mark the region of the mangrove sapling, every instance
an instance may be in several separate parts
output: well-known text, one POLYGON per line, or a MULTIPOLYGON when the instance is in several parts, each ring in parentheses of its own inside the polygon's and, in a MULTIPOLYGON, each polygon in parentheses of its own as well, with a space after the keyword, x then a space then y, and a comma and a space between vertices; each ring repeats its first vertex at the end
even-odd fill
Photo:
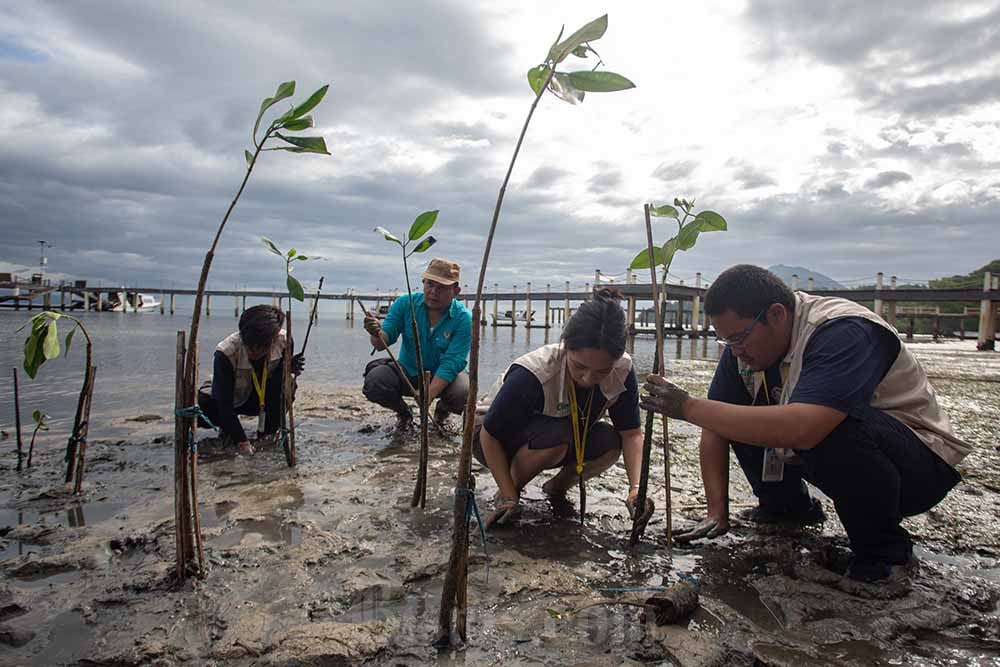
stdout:
POLYGON ((64 355, 68 355, 75 332, 79 329, 86 339, 86 350, 84 380, 79 396, 72 431, 68 441, 65 459, 66 463, 65 483, 74 482, 73 493, 79 493, 81 488, 85 462, 86 446, 96 370, 92 363, 93 349, 91 337, 82 322, 73 316, 51 311, 45 311, 35 316, 18 331, 30 325, 30 333, 25 341, 23 368, 30 378, 34 379, 40 367, 48 360, 57 358, 61 352, 57 322, 64 317, 74 323, 64 339, 65 349, 64 355))
MULTIPOLYGON (((293 262, 321 259, 320 257, 299 254, 294 247, 283 253, 268 237, 261 237, 262 244, 271 252, 282 258, 285 262, 286 284, 289 293, 288 310, 286 314, 286 344, 284 350, 282 408, 282 422, 280 430, 280 438, 288 466, 292 468, 296 463, 296 458, 293 397, 291 392, 292 380, 292 359, 294 355, 294 343, 291 336, 292 326, 292 298, 304 303, 305 296, 303 286, 292 274, 294 269, 293 262)), ((259 418, 258 437, 263 429, 264 410, 262 405, 259 418)), ((310 329, 312 316, 310 316, 310 329)))
POLYGON ((27 467, 31 467, 32 463, 33 449, 38 431, 48 431, 49 427, 47 421, 49 415, 43 413, 37 409, 33 411, 32 416, 35 425, 30 442, 27 458, 27 467))
MULTIPOLYGON (((435 225, 439 210, 425 211, 417 216, 410 228, 405 241, 398 238, 383 227, 376 227, 374 231, 380 234, 387 240, 400 246, 407 292, 409 299, 410 321, 417 367, 417 376, 420 384, 417 396, 420 413, 420 434, 421 440, 417 480, 411 500, 411 507, 425 508, 426 496, 426 483, 429 452, 429 443, 428 422, 429 418, 428 381, 424 368, 419 333, 416 322, 416 312, 412 297, 412 292, 408 269, 408 258, 415 253, 423 253, 437 242, 434 236, 422 238, 435 225), (410 243, 417 243, 408 253, 410 243)), ((404 368, 403 375, 407 375, 404 368)))
POLYGON ((203 565, 197 503, 193 501, 196 494, 197 457, 192 450, 197 412, 196 398, 198 361, 196 351, 201 312, 209 271, 222 233, 245 188, 262 152, 280 150, 296 153, 315 153, 329 155, 324 138, 319 136, 306 137, 287 134, 313 128, 312 116, 307 115, 323 100, 329 85, 322 86, 303 102, 275 118, 261 131, 264 114, 275 104, 294 95, 295 81, 280 83, 274 96, 265 98, 261 103, 251 134, 254 151, 244 150, 247 167, 241 183, 225 213, 203 262, 195 298, 187 348, 179 341, 178 351, 184 350, 183 365, 184 371, 177 394, 180 399, 175 407, 175 517, 177 527, 177 578, 182 579, 194 572, 203 570, 203 565), (267 145, 273 138, 284 143, 276 146, 267 145), (198 544, 198 561, 196 564, 193 540, 198 544), (187 472, 190 463, 191 474, 187 472))
POLYGON ((464 419, 463 440, 459 458, 453 514, 454 527, 448 568, 442 594, 435 645, 443 648, 452 644, 452 618, 457 605, 455 629, 462 642, 466 641, 466 581, 468 570, 468 508, 474 501, 471 483, 471 457, 476 398, 478 391, 478 365, 482 294, 491 250, 506 189, 529 124, 542 95, 547 89, 559 98, 572 104, 582 103, 585 92, 611 92, 633 88, 635 84, 619 74, 596 70, 604 63, 590 45, 606 33, 608 18, 604 15, 587 24, 563 40, 561 31, 542 62, 528 71, 527 78, 534 95, 498 194, 484 249, 472 314, 473 327, 469 363, 469 394, 464 419), (586 58, 592 53, 599 59, 593 69, 573 72, 558 72, 556 68, 570 55, 580 58, 586 58))
MULTIPOLYGON (((675 197, 673 205, 653 206, 649 204, 644 204, 647 246, 637 254, 630 265, 630 269, 649 268, 656 326, 656 344, 653 368, 653 374, 664 372, 663 333, 667 278, 675 253, 688 250, 694 246, 700 233, 727 230, 727 224, 724 218, 716 212, 708 210, 692 213, 694 201, 675 197), (678 233, 659 246, 654 244, 650 217, 671 218, 678 223, 678 233), (657 279, 656 270, 657 266, 662 266, 661 278, 657 279)), ((649 517, 641 515, 638 508, 646 506, 654 413, 647 410, 645 421, 642 468, 630 541, 632 546, 638 543, 649 517)), ((666 416, 662 416, 666 528, 667 543, 672 544, 672 504, 668 420, 666 416)))

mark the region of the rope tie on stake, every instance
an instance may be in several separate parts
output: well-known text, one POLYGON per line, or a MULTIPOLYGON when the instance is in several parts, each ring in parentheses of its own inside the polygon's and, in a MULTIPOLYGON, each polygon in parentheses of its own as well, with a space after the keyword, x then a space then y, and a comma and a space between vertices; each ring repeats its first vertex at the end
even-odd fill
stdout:
POLYGON ((479 530, 486 563, 486 583, 488 583, 489 573, 489 559, 484 522, 481 516, 476 500, 474 489, 455 488, 455 495, 467 497, 466 508, 466 522, 475 516, 479 530))

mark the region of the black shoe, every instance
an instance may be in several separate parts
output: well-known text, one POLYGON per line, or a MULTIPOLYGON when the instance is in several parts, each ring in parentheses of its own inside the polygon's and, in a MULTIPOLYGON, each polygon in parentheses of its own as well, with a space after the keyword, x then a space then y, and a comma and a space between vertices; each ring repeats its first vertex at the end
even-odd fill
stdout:
POLYGON ((396 422, 393 430, 396 432, 407 432, 413 428, 413 418, 411 413, 409 411, 405 412, 396 412, 396 422))
POLYGON ((912 588, 912 575, 918 570, 918 561, 911 555, 905 563, 897 563, 882 559, 855 557, 851 564, 845 577, 840 580, 838 587, 845 592, 861 597, 876 599, 887 599, 901 597, 909 593, 912 588))
POLYGON ((808 502, 804 502, 798 506, 793 507, 774 505, 760 505, 741 514, 741 518, 759 524, 776 524, 806 526, 823 523, 826 519, 822 506, 816 498, 809 497, 808 502))

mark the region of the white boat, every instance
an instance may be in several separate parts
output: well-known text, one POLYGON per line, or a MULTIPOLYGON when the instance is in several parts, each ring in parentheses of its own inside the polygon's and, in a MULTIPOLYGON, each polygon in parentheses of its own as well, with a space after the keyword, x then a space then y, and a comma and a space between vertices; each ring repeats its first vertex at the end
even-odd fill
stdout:
POLYGON ((108 305, 104 309, 109 312, 152 312, 159 309, 161 302, 153 295, 144 293, 126 292, 110 293, 108 305))
POLYGON ((493 318, 493 326, 512 326, 517 323, 527 323, 529 320, 534 322, 535 311, 531 309, 530 314, 524 310, 520 310, 514 311, 508 310, 500 315, 491 315, 493 318))

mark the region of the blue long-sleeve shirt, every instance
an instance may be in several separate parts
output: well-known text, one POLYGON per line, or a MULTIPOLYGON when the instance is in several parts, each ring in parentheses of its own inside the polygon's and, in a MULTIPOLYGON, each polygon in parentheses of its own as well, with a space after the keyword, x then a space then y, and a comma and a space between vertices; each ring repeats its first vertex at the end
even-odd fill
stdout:
POLYGON ((429 316, 422 292, 415 292, 408 295, 402 295, 395 300, 382 324, 382 330, 388 343, 393 344, 402 332, 401 348, 397 359, 411 377, 418 376, 414 343, 410 321, 410 302, 412 298, 416 316, 416 320, 425 371, 429 371, 434 375, 450 383, 465 369, 471 345, 471 332, 472 322, 471 311, 455 299, 431 330, 429 316))

